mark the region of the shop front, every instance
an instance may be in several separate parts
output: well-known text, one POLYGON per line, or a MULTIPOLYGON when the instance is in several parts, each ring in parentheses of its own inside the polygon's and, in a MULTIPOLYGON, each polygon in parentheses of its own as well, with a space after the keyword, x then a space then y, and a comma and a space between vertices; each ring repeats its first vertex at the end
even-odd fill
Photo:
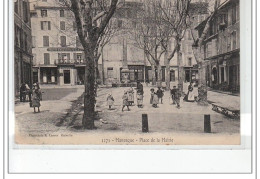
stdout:
MULTIPOLYGON (((47 67, 41 67, 39 68, 40 72, 40 83, 43 84, 57 84, 57 66, 52 66, 47 67)), ((36 77, 36 73, 32 73, 35 75, 36 77)), ((34 80, 35 82, 35 79, 34 80)))
MULTIPOLYGON (((127 74, 128 72, 127 78, 128 76, 128 80, 131 84, 131 82, 138 82, 136 81, 144 82, 144 66, 142 65, 128 65, 128 69, 127 74)), ((123 68, 120 68, 120 80, 121 82, 125 81, 125 74, 126 74, 123 68)))
POLYGON ((210 60, 210 63, 207 67, 207 80, 209 80, 209 86, 214 89, 223 91, 238 92, 240 91, 240 63, 239 52, 235 52, 233 53, 225 54, 221 55, 216 58, 210 60))

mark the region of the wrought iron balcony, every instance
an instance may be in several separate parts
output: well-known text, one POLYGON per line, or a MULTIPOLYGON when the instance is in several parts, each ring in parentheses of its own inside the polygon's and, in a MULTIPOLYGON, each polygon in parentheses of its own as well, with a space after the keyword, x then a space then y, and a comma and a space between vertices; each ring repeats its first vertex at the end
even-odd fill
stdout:
POLYGON ((80 64, 84 65, 85 63, 83 59, 56 59, 55 62, 56 65, 63 65, 61 64, 67 65, 65 64, 70 65, 78 65, 76 64, 80 65, 80 64))

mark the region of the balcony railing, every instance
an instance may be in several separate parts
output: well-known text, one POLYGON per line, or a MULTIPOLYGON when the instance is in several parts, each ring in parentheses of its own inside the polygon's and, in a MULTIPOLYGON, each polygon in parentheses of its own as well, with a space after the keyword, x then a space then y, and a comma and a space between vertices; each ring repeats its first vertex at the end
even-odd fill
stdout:
POLYGON ((83 59, 56 59, 55 62, 56 65, 66 64, 71 65, 75 64, 74 65, 80 64, 79 65, 81 64, 84 65, 85 63, 83 59))

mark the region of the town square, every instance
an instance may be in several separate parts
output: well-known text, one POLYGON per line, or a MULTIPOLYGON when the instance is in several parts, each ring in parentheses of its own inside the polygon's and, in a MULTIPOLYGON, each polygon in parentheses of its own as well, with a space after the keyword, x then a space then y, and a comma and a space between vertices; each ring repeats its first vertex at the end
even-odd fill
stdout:
POLYGON ((15 0, 14 5, 15 32, 14 71, 15 126, 16 142, 20 144, 121 144, 127 144, 132 136, 138 135, 140 139, 133 139, 132 144, 146 144, 149 140, 142 136, 160 136, 161 144, 240 144, 240 51, 239 0, 175 0, 171 1, 157 0, 117 0, 105 1, 29 0, 25 1, 15 0), (91 135, 102 135, 101 141, 76 141, 67 139, 73 136, 87 137, 91 135), (61 137, 67 138, 49 142, 41 139, 41 137, 61 137), (114 137, 111 143, 104 136, 125 136, 121 138, 114 137), (177 142, 173 139, 175 135, 181 138, 177 142), (193 135, 197 138, 192 141, 193 135))

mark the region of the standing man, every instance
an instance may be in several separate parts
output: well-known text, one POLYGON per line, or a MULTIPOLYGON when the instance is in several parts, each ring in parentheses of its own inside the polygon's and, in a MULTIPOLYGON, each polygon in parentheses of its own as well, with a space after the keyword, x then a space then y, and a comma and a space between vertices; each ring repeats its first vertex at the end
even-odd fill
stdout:
POLYGON ((143 93, 143 85, 139 82, 141 81, 137 81, 137 92, 141 93, 143 96, 144 91, 143 93))

